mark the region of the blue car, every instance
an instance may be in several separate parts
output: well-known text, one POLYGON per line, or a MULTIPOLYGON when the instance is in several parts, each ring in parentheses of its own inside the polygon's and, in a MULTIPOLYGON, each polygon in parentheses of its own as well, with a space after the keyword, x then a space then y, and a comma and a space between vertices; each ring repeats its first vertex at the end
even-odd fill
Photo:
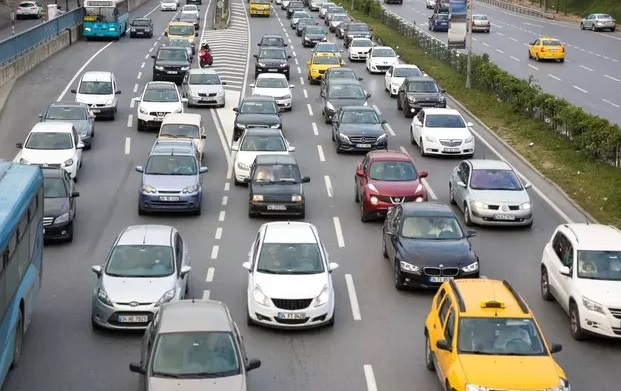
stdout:
POLYGON ((449 26, 449 13, 434 13, 429 19, 429 24, 428 28, 432 31, 444 31, 448 32, 449 26))
POLYGON ((142 173, 142 178, 139 190, 138 215, 144 215, 150 212, 165 212, 186 211, 197 215, 201 215, 202 197, 201 174, 208 172, 207 167, 201 167, 198 160, 196 148, 190 140, 156 140, 145 166, 137 166, 136 171, 142 173))

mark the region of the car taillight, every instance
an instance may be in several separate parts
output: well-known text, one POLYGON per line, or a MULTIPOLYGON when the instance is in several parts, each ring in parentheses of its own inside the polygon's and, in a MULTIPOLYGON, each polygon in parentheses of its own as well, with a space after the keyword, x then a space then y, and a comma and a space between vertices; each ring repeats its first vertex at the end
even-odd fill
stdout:
POLYGON ((38 8, 34 6, 30 8, 32 9, 30 10, 35 10, 38 8))
POLYGON ((564 46, 561 46, 561 52, 564 52, 564 46))

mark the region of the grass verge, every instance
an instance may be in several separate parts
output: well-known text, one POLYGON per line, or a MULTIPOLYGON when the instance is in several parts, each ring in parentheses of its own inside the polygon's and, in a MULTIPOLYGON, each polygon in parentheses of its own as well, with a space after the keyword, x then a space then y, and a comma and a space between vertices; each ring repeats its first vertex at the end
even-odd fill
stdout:
POLYGON ((465 88, 465 79, 443 63, 430 55, 411 41, 398 34, 398 32, 385 26, 375 19, 344 5, 353 17, 369 24, 375 36, 381 40, 383 44, 395 48, 405 62, 415 64, 432 77, 455 98, 545 175, 559 186, 583 208, 601 223, 621 225, 621 193, 617 190, 621 182, 621 170, 598 162, 586 154, 578 150, 563 139, 542 126, 540 122, 515 113, 510 104, 497 101, 495 96, 485 91, 465 88))

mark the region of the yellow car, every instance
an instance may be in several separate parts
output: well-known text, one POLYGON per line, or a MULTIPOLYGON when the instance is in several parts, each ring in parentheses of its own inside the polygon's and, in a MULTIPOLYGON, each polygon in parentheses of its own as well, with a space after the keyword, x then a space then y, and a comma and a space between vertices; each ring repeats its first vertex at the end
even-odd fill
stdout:
POLYGON ((271 0, 249 0, 249 13, 251 17, 256 15, 269 17, 271 12, 271 0))
POLYGON ((570 391, 570 385, 564 372, 551 355, 562 350, 561 345, 552 344, 548 346, 536 321, 528 306, 508 282, 483 278, 451 280, 443 283, 435 296, 425 323, 425 348, 427 369, 435 371, 446 390, 461 391, 518 390, 570 391))
POLYGON ((165 36, 170 39, 179 38, 187 39, 191 43, 193 55, 196 51, 196 46, 195 37, 198 37, 198 32, 195 31, 195 27, 192 23, 180 22, 170 22, 165 30, 165 36))
POLYGON ((557 60, 560 62, 564 62, 565 58, 565 49, 563 44, 557 39, 544 36, 529 44, 529 51, 528 53, 529 59, 535 59, 536 61, 545 60, 557 60))
POLYGON ((325 52, 319 52, 313 54, 310 61, 307 62, 308 72, 308 79, 311 84, 318 84, 321 80, 326 70, 330 68, 338 67, 342 66, 343 62, 338 56, 333 53, 325 52))

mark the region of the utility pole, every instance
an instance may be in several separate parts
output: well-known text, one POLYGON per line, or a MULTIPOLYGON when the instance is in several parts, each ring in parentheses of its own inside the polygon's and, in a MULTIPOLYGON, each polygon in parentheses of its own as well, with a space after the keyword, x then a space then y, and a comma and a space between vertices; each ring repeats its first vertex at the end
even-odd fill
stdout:
POLYGON ((543 0, 544 2, 544 12, 547 12, 548 10, 548 0, 543 0))
POLYGON ((471 87, 472 60, 472 4, 472 0, 468 0, 467 7, 467 57, 466 84, 466 88, 470 89, 471 87))

